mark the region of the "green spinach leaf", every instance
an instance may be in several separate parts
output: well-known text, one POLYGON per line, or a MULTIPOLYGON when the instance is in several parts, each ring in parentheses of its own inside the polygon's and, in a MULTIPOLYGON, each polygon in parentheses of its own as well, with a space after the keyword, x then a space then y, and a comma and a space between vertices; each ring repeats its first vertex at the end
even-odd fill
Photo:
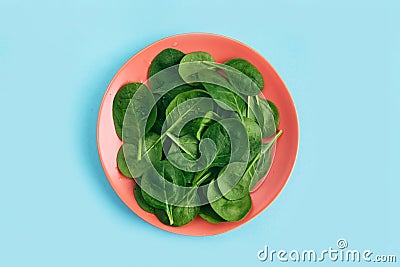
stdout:
POLYGON ((154 168, 150 168, 145 171, 140 181, 140 186, 142 189, 142 194, 147 203, 156 208, 165 208, 168 203, 173 203, 178 196, 175 194, 174 187, 168 186, 168 182, 181 186, 185 186, 185 178, 181 170, 177 169, 167 161, 163 160, 154 165, 153 164, 154 168))
POLYGON ((154 93, 165 93, 169 89, 174 88, 179 85, 183 83, 179 75, 178 70, 178 65, 185 54, 178 50, 171 48, 167 48, 159 53, 153 60, 150 66, 148 73, 149 79, 149 83, 154 93))
POLYGON ((257 96, 251 96, 248 101, 249 107, 249 118, 257 122, 261 128, 262 132, 262 137, 267 138, 271 136, 276 133, 276 130, 279 123, 279 113, 275 105, 271 102, 271 106, 268 101, 264 99, 257 96))
POLYGON ((186 82, 193 85, 197 86, 199 85, 198 80, 199 82, 198 72, 206 67, 202 62, 207 61, 212 62, 214 61, 213 57, 209 54, 205 52, 199 51, 195 52, 193 52, 188 54, 183 57, 179 65, 178 70, 179 73, 182 79, 186 82))
POLYGON ((167 135, 173 142, 173 144, 170 149, 172 153, 177 152, 178 152, 176 148, 178 148, 182 151, 189 155, 191 159, 195 159, 198 158, 199 150, 199 141, 193 136, 189 134, 183 136, 178 138, 173 135, 174 134, 167 133, 167 135))
POLYGON ((231 87, 226 87, 231 89, 240 94, 247 96, 252 96, 260 94, 261 89, 251 78, 241 71, 231 66, 225 64, 221 64, 212 62, 203 61, 201 66, 197 67, 197 72, 203 71, 204 69, 208 70, 212 70, 223 71, 228 80, 231 87))
POLYGON ((200 210, 199 204, 200 200, 196 190, 194 190, 187 193, 180 202, 180 206, 176 206, 172 208, 172 213, 174 220, 173 225, 176 226, 182 226, 192 221, 198 214, 200 210))
POLYGON ((211 166, 215 166, 222 167, 226 165, 229 161, 233 162, 242 161, 244 156, 248 155, 248 142, 242 140, 248 140, 247 134, 245 129, 242 123, 237 119, 231 118, 227 118, 229 119, 224 119, 210 126, 203 134, 202 139, 211 139, 214 143, 217 149, 215 158, 211 166))
POLYGON ((229 200, 222 196, 218 198, 220 194, 219 190, 215 183, 213 183, 208 187, 207 196, 209 198, 211 207, 219 216, 227 221, 239 221, 245 217, 251 209, 252 203, 249 193, 242 198, 237 200, 229 200))
POLYGON ((254 190, 256 186, 267 174, 270 168, 272 162, 271 161, 271 148, 266 146, 269 144, 263 144, 262 148, 262 152, 259 159, 255 163, 253 167, 249 168, 249 176, 251 176, 251 180, 249 184, 249 191, 250 191, 254 190))
MULTIPOLYGON (((157 109, 154 108, 149 111, 149 107, 154 106, 154 97, 146 86, 141 83, 131 83, 125 85, 119 89, 114 98, 113 103, 112 111, 115 128, 117 134, 120 139, 126 139, 125 142, 136 141, 141 134, 137 134, 138 129, 132 133, 128 133, 127 138, 123 138, 122 133, 125 117, 128 107, 132 109, 129 113, 132 120, 137 120, 136 127, 142 122, 146 123, 145 128, 146 132, 150 130, 154 123, 157 115, 157 109), (130 138, 131 134, 134 137, 130 138)), ((129 124, 126 128, 128 132, 130 129, 129 124)))
POLYGON ((138 205, 145 211, 149 212, 150 213, 154 213, 154 207, 150 206, 144 199, 142 195, 142 192, 140 187, 136 184, 134 188, 134 196, 138 205))
POLYGON ((219 216, 212 208, 210 204, 208 204, 200 207, 200 209, 199 216, 205 220, 211 223, 216 224, 223 222, 227 221, 226 220, 219 216))
POLYGON ((249 193, 249 187, 251 176, 249 177, 245 171, 247 164, 244 162, 234 162, 227 165, 221 170, 219 175, 216 181, 219 189, 226 199, 231 200, 237 200, 242 198, 249 193))
POLYGON ((155 209, 155 212, 154 213, 159 220, 161 222, 166 225, 172 226, 171 225, 171 223, 169 218, 168 215, 164 209, 155 209))
POLYGON ((235 111, 241 118, 245 115, 247 106, 243 98, 229 88, 232 86, 229 83, 222 75, 215 71, 211 70, 204 70, 199 72, 199 79, 204 80, 211 81, 209 82, 204 82, 203 85, 209 94, 216 102, 223 109, 235 111))
MULTIPOLYGON (((203 140, 199 141, 191 135, 186 135, 184 139, 178 138, 172 143, 170 148, 168 152, 167 159, 175 166, 188 174, 185 176, 191 180, 186 180, 191 183, 195 177, 195 173, 201 170, 205 169, 210 166, 214 159, 216 154, 216 148, 214 143, 210 140, 203 140)), ((202 178, 198 176, 196 180, 202 178)), ((169 133, 168 136, 172 136, 169 133)))
POLYGON ((163 125, 166 118, 165 111, 168 106, 171 102, 178 94, 193 90, 193 87, 189 85, 185 84, 177 87, 168 91, 169 92, 164 92, 160 94, 155 94, 155 98, 157 102, 156 104, 157 106, 157 117, 153 126, 152 131, 157 132, 155 133, 161 134, 162 128, 163 125))
POLYGON ((167 225, 171 226, 175 226, 177 227, 185 225, 189 223, 198 215, 199 211, 199 207, 171 207, 171 216, 170 218, 167 213, 164 209, 155 209, 155 214, 160 221, 161 222, 167 225), (173 218, 171 222, 171 217, 172 217, 173 218))
MULTIPOLYGON (((139 152, 138 143, 134 144, 129 144, 125 143, 127 144, 123 144, 118 152, 117 157, 117 165, 120 172, 125 176, 129 178, 136 177, 140 177, 143 173, 145 169, 147 169, 150 163, 148 162, 146 157, 142 156, 147 152, 141 149, 142 154, 139 158, 138 154, 139 152)), ((151 150, 147 150, 148 153, 148 159, 154 164, 160 161, 162 156, 162 148, 161 143, 155 144, 159 137, 159 135, 151 132, 146 135, 145 139, 145 143, 146 149, 148 149, 152 146, 151 150)))
POLYGON ((210 111, 206 113, 204 117, 198 118, 195 121, 195 122, 193 126, 193 132, 198 140, 201 140, 202 135, 207 128, 208 127, 212 125, 216 120, 220 120, 221 119, 219 115, 212 111, 210 111))
POLYGON ((175 135, 179 135, 181 130, 185 125, 186 123, 191 121, 195 118, 203 115, 214 108, 212 100, 208 96, 206 92, 202 90, 195 89, 191 91, 185 92, 178 95, 174 98, 168 106, 166 110, 166 115, 167 117, 165 122, 166 126, 166 131, 175 135))
POLYGON ((231 200, 237 200, 242 198, 247 195, 249 191, 253 190, 255 185, 265 176, 269 169, 271 163, 270 158, 270 151, 273 145, 282 133, 281 130, 274 138, 271 142, 267 144, 263 144, 258 153, 249 163, 244 173, 240 172, 243 168, 243 163, 231 163, 223 168, 217 180, 218 186, 220 190, 226 199, 231 200))
MULTIPOLYGON (((246 60, 245 60, 241 58, 236 58, 226 61, 224 64, 238 70, 244 74, 248 77, 259 87, 260 91, 264 88, 264 82, 263 78, 261 74, 256 67, 246 60)), ((227 72, 228 77, 230 78, 235 85, 236 86, 245 86, 249 84, 246 81, 244 84, 242 79, 238 79, 238 75, 231 75, 230 76, 231 72, 227 72)))
POLYGON ((280 121, 280 117, 278 108, 277 107, 272 101, 268 100, 267 101, 268 103, 270 108, 271 108, 275 123, 275 128, 277 129, 279 125, 280 121))
POLYGON ((274 145, 283 132, 284 131, 280 130, 269 143, 263 144, 260 153, 256 156, 254 160, 253 159, 254 164, 250 170, 249 173, 250 173, 252 178, 250 183, 249 186, 249 190, 252 191, 260 180, 261 180, 265 177, 268 172, 271 165, 271 151, 274 145))
POLYGON ((249 142, 249 161, 250 161, 260 152, 262 141, 262 137, 260 128, 257 124, 257 123, 250 119, 245 117, 243 120, 243 123, 245 127, 247 134, 249 142))

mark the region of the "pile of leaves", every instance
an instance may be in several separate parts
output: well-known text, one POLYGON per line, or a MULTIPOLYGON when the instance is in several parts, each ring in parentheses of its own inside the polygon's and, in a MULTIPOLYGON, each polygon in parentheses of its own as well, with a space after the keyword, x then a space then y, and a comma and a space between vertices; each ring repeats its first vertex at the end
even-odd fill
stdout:
POLYGON ((240 58, 234 58, 222 64, 216 63, 209 53, 199 51, 186 54, 176 49, 168 48, 159 53, 153 60, 149 68, 147 85, 140 83, 129 83, 120 88, 113 101, 113 116, 116 133, 123 142, 117 157, 118 170, 125 176, 136 180, 134 195, 138 204, 143 210, 155 214, 162 223, 173 226, 181 226, 191 222, 197 215, 211 223, 238 221, 244 218, 251 209, 252 201, 249 193, 266 175, 271 164, 271 152, 274 144, 283 131, 277 131, 279 123, 279 113, 275 104, 260 96, 265 83, 260 72, 249 62, 240 58))

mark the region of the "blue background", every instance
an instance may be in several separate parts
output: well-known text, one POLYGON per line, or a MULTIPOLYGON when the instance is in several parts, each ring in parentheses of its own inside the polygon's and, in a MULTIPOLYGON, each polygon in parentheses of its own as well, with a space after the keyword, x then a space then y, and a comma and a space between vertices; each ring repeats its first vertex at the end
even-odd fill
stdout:
POLYGON ((319 250, 336 247, 337 238, 346 238, 351 249, 370 249, 378 254, 396 254, 400 262, 399 171, 400 132, 399 119, 400 84, 399 80, 400 60, 399 1, 242 1, 93 1, 8 1, 0 0, 0 113, 1 119, 0 144, 1 170, 0 205, 0 266, 190 266, 260 266, 272 263, 257 261, 257 251, 267 245, 272 249, 312 249, 319 250), (297 107, 301 134, 298 158, 290 180, 280 195, 267 210, 246 225, 225 234, 213 237, 185 237, 162 231, 142 221, 121 202, 107 182, 98 158, 96 144, 96 119, 101 100, 108 84, 121 65, 142 48, 166 36, 187 32, 210 32, 224 35, 240 40, 260 52, 276 69, 289 88, 297 107))

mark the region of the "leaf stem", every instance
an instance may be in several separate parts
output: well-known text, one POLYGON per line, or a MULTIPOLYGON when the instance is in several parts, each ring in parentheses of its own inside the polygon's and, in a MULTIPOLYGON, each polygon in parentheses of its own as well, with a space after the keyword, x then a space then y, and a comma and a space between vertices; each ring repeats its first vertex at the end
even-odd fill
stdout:
POLYGON ((250 115, 250 102, 249 104, 250 100, 250 97, 252 96, 247 96, 247 116, 249 119, 250 115))
POLYGON ((142 151, 143 141, 140 137, 138 144, 138 147, 137 160, 140 161, 142 156, 142 151))
MULTIPOLYGON (((193 191, 197 190, 197 189, 201 183, 205 181, 205 180, 211 176, 211 173, 208 173, 202 177, 198 182, 193 184, 191 188, 190 186, 189 192, 184 195, 186 196, 191 195, 193 191)), ((183 199, 182 197, 182 200, 176 205, 180 205, 178 204, 182 203, 183 199)))
POLYGON ((169 133, 170 132, 166 132, 167 136, 179 147, 186 153, 189 154, 192 158, 196 158, 196 155, 194 155, 183 146, 180 144, 179 139, 177 139, 174 135, 169 133))
POLYGON ((159 137, 146 151, 143 155, 144 156, 145 156, 159 143, 162 139, 163 138, 165 137, 165 133, 159 137))
POLYGON ((170 207, 167 203, 166 208, 166 212, 171 226, 172 224, 173 226, 174 221, 172 211, 172 207, 170 207))
POLYGON ((272 142, 269 142, 264 150, 264 152, 270 149, 272 146, 282 134, 283 132, 283 130, 279 130, 279 131, 274 137, 271 141, 272 142))
POLYGON ((206 174, 200 179, 195 183, 194 182, 192 186, 198 187, 202 183, 208 178, 211 176, 211 173, 208 173, 206 174))
POLYGON ((197 174, 194 178, 192 182, 193 184, 197 184, 202 177, 209 169, 209 167, 208 167, 204 169, 199 173, 197 173, 197 174))
POLYGON ((254 158, 250 163, 245 172, 243 175, 244 177, 256 163, 261 157, 261 155, 262 155, 267 152, 281 135, 283 132, 281 129, 275 136, 271 142, 269 143, 268 144, 264 150, 265 151, 260 151, 254 158))

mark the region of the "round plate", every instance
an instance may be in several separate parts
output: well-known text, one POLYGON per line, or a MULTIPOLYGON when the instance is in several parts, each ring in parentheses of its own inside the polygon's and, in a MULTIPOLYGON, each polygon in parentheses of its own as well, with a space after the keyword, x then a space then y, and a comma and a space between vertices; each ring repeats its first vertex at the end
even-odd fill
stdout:
POLYGON ((123 65, 111 81, 105 94, 100 108, 97 127, 97 137, 99 156, 107 178, 115 191, 121 199, 134 213, 147 222, 157 227, 173 233, 195 236, 204 236, 220 234, 242 225, 253 218, 266 208, 276 197, 283 188, 289 177, 296 158, 298 147, 298 122, 294 104, 288 91, 283 82, 271 65, 259 54, 251 48, 235 40, 220 35, 201 33, 191 33, 173 36, 157 41, 136 54, 123 65), (226 222, 218 224, 211 224, 198 217, 190 223, 181 227, 175 227, 164 225, 153 215, 142 210, 138 205, 134 197, 133 190, 135 183, 133 179, 126 178, 118 171, 116 161, 117 153, 122 143, 115 133, 112 115, 112 105, 115 94, 123 84, 134 82, 146 82, 148 69, 153 58, 162 50, 169 47, 174 48, 186 53, 197 51, 204 51, 209 53, 214 57, 215 61, 221 63, 236 57, 244 58, 256 66, 263 76, 265 83, 263 94, 277 105, 280 113, 280 123, 279 128, 284 132, 277 142, 275 156, 269 172, 263 183, 251 194, 253 205, 248 215, 242 220, 238 222, 226 222))

